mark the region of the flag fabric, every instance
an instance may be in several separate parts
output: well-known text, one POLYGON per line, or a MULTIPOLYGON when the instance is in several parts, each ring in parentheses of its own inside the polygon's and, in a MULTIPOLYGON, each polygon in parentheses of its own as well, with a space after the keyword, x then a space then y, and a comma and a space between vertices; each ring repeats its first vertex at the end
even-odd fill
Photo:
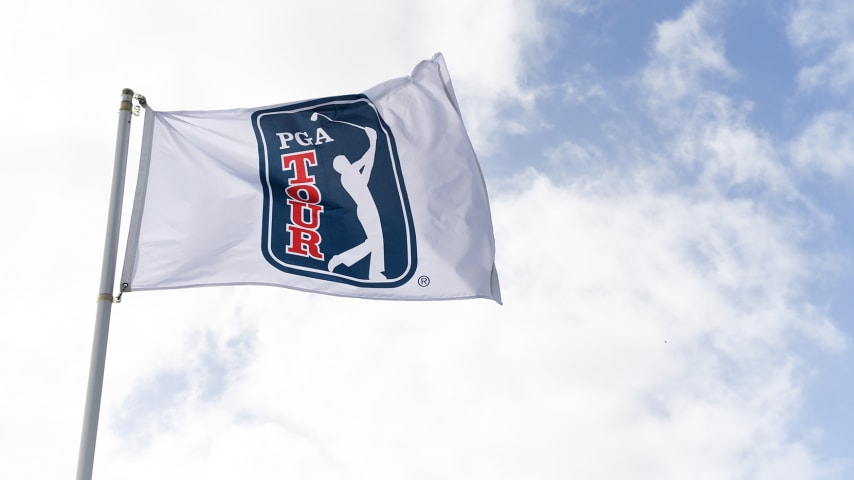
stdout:
POLYGON ((159 112, 147 106, 138 178, 121 281, 123 292, 201 286, 250 284, 278 286, 330 295, 395 300, 486 298, 501 302, 495 259, 494 237, 485 183, 462 120, 444 58, 439 54, 418 64, 409 76, 387 81, 360 94, 336 96, 249 109, 159 112))

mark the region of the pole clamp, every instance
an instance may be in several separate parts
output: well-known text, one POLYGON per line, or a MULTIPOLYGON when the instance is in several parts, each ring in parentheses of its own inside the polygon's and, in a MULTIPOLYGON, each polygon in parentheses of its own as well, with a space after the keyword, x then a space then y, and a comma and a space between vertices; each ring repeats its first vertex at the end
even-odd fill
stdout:
POLYGON ((120 303, 121 301, 121 296, 117 297, 117 298, 112 295, 113 294, 107 293, 100 293, 96 299, 96 303, 101 301, 106 300, 112 303, 120 303))

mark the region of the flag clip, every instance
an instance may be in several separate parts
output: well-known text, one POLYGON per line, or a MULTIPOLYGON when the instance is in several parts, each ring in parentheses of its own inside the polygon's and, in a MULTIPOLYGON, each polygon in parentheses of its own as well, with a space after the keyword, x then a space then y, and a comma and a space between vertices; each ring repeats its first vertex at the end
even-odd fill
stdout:
POLYGON ((133 106, 133 110, 132 111, 134 116, 139 116, 142 108, 146 107, 147 104, 146 99, 143 95, 139 94, 134 94, 132 98, 138 102, 138 104, 133 106))
POLYGON ((116 298, 115 303, 119 303, 121 302, 121 298, 124 292, 128 291, 129 285, 127 282, 123 282, 120 287, 120 290, 119 294, 116 298))

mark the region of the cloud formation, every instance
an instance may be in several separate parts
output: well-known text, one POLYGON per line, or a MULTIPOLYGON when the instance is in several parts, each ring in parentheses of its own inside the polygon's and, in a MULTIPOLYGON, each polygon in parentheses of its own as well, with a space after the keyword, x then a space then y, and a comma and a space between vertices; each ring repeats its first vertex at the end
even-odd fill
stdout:
POLYGON ((854 5, 843 0, 823 0, 815 1, 799 0, 789 20, 788 30, 790 41, 813 63, 801 69, 798 78, 800 86, 807 90, 814 90, 825 86, 835 93, 846 93, 854 84, 854 14, 854 5))
MULTIPOLYGON (((769 188, 771 199, 787 197, 788 178, 772 140, 757 132, 731 98, 707 88, 708 75, 735 75, 709 26, 715 19, 698 3, 677 19, 659 24, 642 86, 655 103, 650 116, 665 111, 677 122, 652 123, 667 141, 625 170, 589 169, 573 180, 556 181, 533 169, 491 184, 505 306, 430 304, 413 311, 408 305, 376 305, 358 314, 349 300, 291 297, 286 304, 269 293, 241 293, 230 300, 252 324, 253 358, 242 367, 236 366, 222 397, 210 402, 198 392, 169 407, 172 428, 138 425, 152 440, 141 450, 116 429, 108 441, 115 456, 102 467, 116 473, 131 460, 141 478, 173 471, 203 471, 212 476, 233 470, 247 457, 249 468, 329 478, 387 478, 412 474, 437 477, 544 478, 684 478, 702 472, 710 478, 819 478, 834 471, 789 428, 805 399, 793 345, 806 338, 829 350, 845 345, 838 331, 802 295, 814 261, 802 248, 805 218, 731 191, 744 183, 769 188), (269 311, 312 312, 312 319, 270 319, 269 311), (688 173, 678 185, 671 182, 671 167, 688 173), (654 80, 676 81, 675 95, 654 80)), ((570 136, 552 154, 554 164, 607 161, 605 150, 573 143, 570 136)), ((187 370, 166 365, 148 377, 156 381, 187 370)), ((122 404, 144 392, 137 384, 122 404)), ((186 356, 175 351, 173 363, 186 356)))
POLYGON ((822 112, 811 120, 807 126, 794 141, 791 147, 791 154, 796 166, 808 171, 818 171, 846 184, 851 181, 854 168, 854 117, 846 111, 839 110, 822 112))
MULTIPOLYGON (((604 81, 592 66, 569 80, 556 73, 546 85, 532 85, 526 71, 536 59, 525 52, 548 45, 552 14, 586 15, 591 2, 428 3, 322 4, 150 5, 136 17, 146 32, 121 45, 103 40, 122 34, 121 16, 71 30, 58 11, 48 16, 58 38, 76 39, 59 46, 55 65, 74 66, 64 55, 75 52, 92 77, 70 81, 79 95, 114 107, 116 85, 134 84, 159 108, 218 108, 270 104, 270 92, 284 92, 285 100, 348 92, 408 72, 414 62, 442 49, 448 60, 463 109, 485 166, 496 160, 490 148, 511 146, 537 157, 522 121, 537 115, 550 127, 545 163, 526 157, 505 177, 488 177, 505 302, 391 303, 314 296, 280 289, 243 287, 136 293, 115 307, 95 470, 97 478, 404 478, 799 479, 846 478, 848 471, 797 430, 808 396, 804 376, 811 362, 802 345, 824 352, 847 351, 847 339, 809 295, 809 284, 822 274, 822 258, 807 246, 825 226, 802 199, 795 173, 813 169, 840 179, 849 174, 851 116, 842 109, 818 115, 790 141, 775 138, 750 121, 750 105, 714 86, 739 79, 724 49, 723 2, 697 2, 650 27, 648 61, 629 78, 604 81), (607 120, 605 141, 565 127, 569 109, 594 103, 607 120), (106 62, 126 46, 133 61, 106 62), (323 25, 286 19, 324 17, 323 25), (541 101, 564 102, 548 111, 541 101), (517 146, 500 138, 509 130, 517 146)), ((49 229, 11 201, 0 208, 30 235, 11 238, 1 260, 50 257, 44 268, 23 268, 3 278, 7 305, 25 303, 28 309, 9 312, 0 338, 0 369, 10 388, 0 413, 0 452, 0 470, 16 478, 54 478, 74 469, 91 333, 92 291, 79 279, 98 275, 85 259, 99 258, 107 175, 82 161, 54 162, 45 154, 31 154, 40 161, 9 165, 14 175, 0 177, 5 192, 38 177, 51 197, 26 196, 38 212, 62 203, 68 215, 53 215, 49 229), (32 286, 64 285, 47 300, 32 286)), ((819 65, 812 88, 849 88, 844 65, 832 63, 850 9, 841 2, 801 3, 790 18, 790 38, 819 65), (810 27, 817 15, 829 22, 825 32, 810 27)), ((22 158, 36 139, 45 150, 76 159, 111 156, 111 138, 96 141, 94 131, 114 131, 114 118, 86 106, 51 137, 29 129, 0 146, 6 158, 22 158)), ((43 80, 51 65, 9 56, 43 80)), ((34 50, 45 61, 54 57, 46 42, 34 50)), ((9 84, 24 89, 25 76, 9 84)))

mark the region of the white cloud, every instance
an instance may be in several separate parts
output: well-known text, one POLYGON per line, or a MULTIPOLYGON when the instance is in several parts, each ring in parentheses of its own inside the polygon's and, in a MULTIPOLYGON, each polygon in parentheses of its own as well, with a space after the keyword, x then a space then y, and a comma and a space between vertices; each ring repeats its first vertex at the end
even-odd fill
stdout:
POLYGON ((844 0, 800 0, 789 19, 788 32, 790 41, 808 58, 813 59, 815 63, 800 70, 798 80, 802 88, 810 90, 822 87, 828 87, 838 93, 845 93, 854 83, 854 18, 854 5, 844 0))
POLYGON ((840 93, 846 91, 849 86, 854 85, 854 42, 840 45, 822 61, 812 66, 804 68, 799 72, 798 81, 803 88, 810 90, 826 85, 833 91, 840 93))
POLYGON ((591 65, 587 64, 582 67, 579 72, 569 79, 564 87, 565 91, 565 100, 571 105, 585 104, 592 100, 609 101, 609 96, 605 87, 599 82, 598 75, 591 65))
MULTIPOLYGON (((789 431, 804 399, 798 357, 790 347, 805 337, 824 350, 843 347, 844 337, 803 297, 816 265, 800 244, 811 224, 755 198, 728 198, 725 187, 736 184, 786 185, 775 144, 746 121, 746 109, 705 86, 706 75, 732 77, 707 4, 698 3, 677 20, 660 24, 650 62, 642 77, 655 106, 671 116, 653 127, 666 143, 637 153, 661 162, 628 170, 595 169, 565 185, 534 171, 490 184, 505 302, 383 303, 314 296, 270 288, 220 288, 128 294, 114 309, 95 477, 316 478, 614 478, 823 478, 828 461, 789 431), (683 188, 659 188, 681 164, 699 168, 683 188)), ((281 5, 255 2, 177 6, 160 2, 131 15, 129 10, 91 24, 60 9, 47 15, 37 32, 54 35, 35 46, 37 61, 0 45, 25 75, 4 77, 2 128, 16 132, 0 148, 10 161, 0 183, 14 199, 1 205, 3 217, 23 233, 4 239, 3 264, 12 266, 2 281, 4 335, 0 335, 0 374, 8 388, 0 415, 1 470, 15 479, 68 476, 76 463, 107 187, 110 162, 118 88, 131 85, 147 95, 156 108, 222 108, 351 91, 406 72, 419 59, 443 49, 479 142, 507 127, 493 114, 509 103, 529 108, 530 91, 524 85, 522 46, 541 39, 535 10, 528 3, 466 4, 442 2, 423 7, 406 3, 281 5), (58 65, 77 101, 66 118, 56 112, 56 97, 26 95, 48 87, 58 65), (124 20, 137 18, 137 35, 124 20)), ((607 163, 607 148, 574 139, 549 152, 554 164, 607 163)), ((38 20, 35 7, 22 7, 26 18, 38 20)))
POLYGON ((854 7, 848 2, 837 0, 798 0, 797 5, 790 16, 788 28, 790 38, 796 45, 804 47, 825 42, 834 43, 839 39, 848 36, 852 33, 852 26, 850 20, 854 14, 854 7))
POLYGON ((650 62, 642 73, 642 84, 650 94, 649 100, 654 108, 662 104, 666 106, 695 94, 702 88, 702 79, 714 73, 725 78, 734 76, 735 72, 726 60, 721 38, 709 32, 709 26, 716 21, 714 2, 699 1, 686 8, 678 19, 662 22, 657 25, 655 38, 650 62))
MULTIPOLYGON (((360 91, 387 79, 408 74, 414 64, 438 51, 444 51, 473 135, 483 152, 491 136, 505 128, 496 112, 502 107, 529 104, 520 61, 523 46, 538 41, 541 30, 535 6, 527 2, 458 2, 286 3, 250 0, 246 2, 149 2, 144 6, 95 2, 75 6, 59 2, 3 4, 0 20, 0 56, 3 66, 0 127, 6 133, 0 153, 7 161, 0 182, 4 196, 0 208, 7 229, 0 255, 6 274, 0 279, 4 330, 0 338, 0 375, 7 387, 0 415, 0 450, 13 453, 0 456, 0 471, 15 478, 46 478, 69 475, 76 464, 106 210, 119 94, 124 86, 145 94, 153 107, 166 110, 244 107, 360 91)), ((160 292, 150 300, 126 301, 114 308, 98 461, 111 459, 110 432, 139 444, 149 437, 164 441, 153 446, 178 463, 181 450, 163 439, 177 427, 193 423, 192 409, 219 378, 206 355, 215 355, 232 374, 243 370, 228 342, 232 339, 254 338, 257 319, 240 310, 241 302, 223 299, 223 290, 160 292), (159 416, 153 402, 165 402, 167 413, 159 416)), ((299 308, 302 296, 275 291, 274 297, 292 299, 277 311, 255 314, 280 321, 286 312, 311 312, 313 299, 299 308)), ((193 448, 204 451, 207 437, 206 410, 199 413, 193 448)), ((132 148, 126 199, 132 195, 136 148, 132 148)), ((134 120, 133 145, 138 145, 141 121, 134 120)), ((223 428, 238 434, 252 430, 232 425, 223 428)), ((290 440, 273 432, 271 442, 290 440)), ((366 308, 359 304, 346 304, 347 309, 366 308)))
POLYGON ((685 9, 678 19, 659 23, 656 29, 650 61, 643 71, 638 87, 648 102, 650 116, 656 129, 667 134, 670 151, 662 156, 662 168, 687 172, 688 178, 698 177, 707 187, 713 189, 747 185, 763 187, 795 197, 799 196, 786 170, 778 161, 778 155, 771 139, 748 123, 749 103, 739 105, 714 87, 716 78, 735 78, 738 74, 727 61, 721 37, 714 32, 722 10, 716 2, 698 1, 685 9))
MULTIPOLYGON (((799 299, 798 291, 809 276, 810 263, 797 246, 797 224, 781 223, 751 201, 692 197, 635 186, 614 190, 608 176, 561 187, 532 170, 503 185, 493 201, 505 306, 485 302, 429 303, 376 303, 249 288, 229 289, 215 311, 190 305, 186 313, 163 313, 159 292, 128 297, 124 322, 113 339, 113 364, 155 373, 192 373, 188 388, 155 411, 169 422, 150 421, 134 427, 150 437, 143 443, 120 428, 125 409, 153 374, 131 383, 111 379, 97 469, 102 475, 144 479, 170 472, 204 472, 207 478, 228 478, 242 467, 263 475, 296 475, 312 478, 395 478, 403 476, 454 478, 686 478, 736 478, 781 469, 795 461, 804 478, 819 478, 821 460, 787 432, 802 399, 791 342, 808 331, 828 348, 840 341, 838 332, 799 299), (249 331, 253 354, 230 366, 222 396, 206 397, 196 358, 216 344, 218 359, 236 358, 226 345, 249 331), (196 326, 169 333, 183 349, 152 354, 140 348, 185 315, 196 326), (208 341, 192 331, 204 326, 208 341), (238 328, 230 323, 234 316, 245 319, 238 328)), ((164 382, 161 395, 172 394, 164 382)))
POLYGON ((802 169, 818 171, 829 175, 837 180, 850 181, 854 168, 854 116, 844 111, 828 111, 820 114, 811 120, 807 126, 791 145, 791 155, 795 164, 802 169))
POLYGON ((547 150, 545 154, 550 166, 554 171, 571 170, 581 170, 589 172, 607 168, 607 163, 603 154, 599 148, 594 145, 582 145, 571 140, 565 140, 554 148, 547 150))
MULTIPOLYGON (((0 98, 16 115, 3 115, 0 127, 11 128, 23 121, 38 122, 40 113, 71 106, 113 104, 124 86, 145 94, 153 108, 166 110, 227 108, 257 106, 316 97, 359 92, 388 79, 409 74, 415 63, 442 50, 452 73, 471 135, 479 151, 488 151, 492 137, 506 128, 498 111, 507 107, 530 108, 535 94, 525 86, 525 72, 522 65, 526 49, 540 42, 545 28, 535 3, 513 0, 486 3, 445 0, 431 2, 311 3, 288 4, 259 0, 236 3, 219 1, 178 3, 158 0, 140 10, 130 5, 89 4, 85 7, 57 4, 43 11, 25 5, 7 6, 0 31, 0 54, 6 65, 0 98), (38 92, 24 108, 18 109, 13 92, 24 89, 38 92)), ((84 127, 78 122, 68 127, 78 131, 84 127)))
POLYGON ((796 191, 785 168, 779 161, 779 156, 773 143, 768 136, 752 127, 746 119, 748 110, 735 108, 727 96, 708 91, 697 94, 694 98, 693 110, 677 131, 676 140, 673 145, 673 158, 682 161, 691 168, 697 168, 703 181, 711 185, 731 186, 736 185, 746 185, 764 186, 796 197, 796 191))

